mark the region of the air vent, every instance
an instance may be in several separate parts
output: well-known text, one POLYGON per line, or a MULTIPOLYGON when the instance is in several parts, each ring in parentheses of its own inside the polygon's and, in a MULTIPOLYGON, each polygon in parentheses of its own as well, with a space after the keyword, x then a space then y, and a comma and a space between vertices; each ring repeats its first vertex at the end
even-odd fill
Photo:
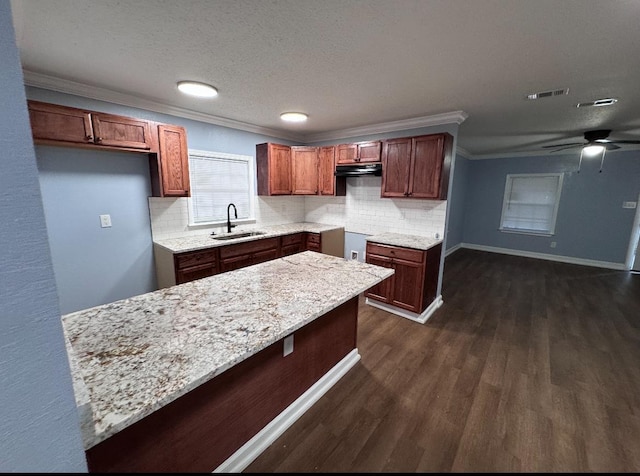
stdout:
POLYGON ((607 106, 615 104, 618 100, 614 98, 606 98, 604 99, 600 99, 595 101, 589 102, 578 103, 576 107, 601 106, 607 106))
POLYGON ((565 95, 569 93, 569 89, 562 89, 552 90, 534 93, 527 94, 525 99, 532 100, 549 97, 565 95))

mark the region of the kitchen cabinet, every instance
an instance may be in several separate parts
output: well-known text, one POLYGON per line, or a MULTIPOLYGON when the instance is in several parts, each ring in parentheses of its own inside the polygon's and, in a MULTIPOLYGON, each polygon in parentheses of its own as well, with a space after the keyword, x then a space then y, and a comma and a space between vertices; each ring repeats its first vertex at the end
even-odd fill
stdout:
POLYGON ((257 182, 258 195, 292 195, 291 151, 291 147, 285 145, 270 143, 256 144, 257 182))
POLYGON ((280 256, 286 256, 304 251, 306 250, 306 233, 296 233, 289 235, 285 235, 281 237, 281 251, 280 256))
POLYGON ((260 239, 252 241, 230 245, 220 246, 220 266, 221 272, 225 272, 268 261, 279 257, 279 237, 260 239))
POLYGON ((291 146, 291 153, 292 189, 292 194, 297 195, 318 195, 319 177, 318 147, 291 146))
POLYGON ((366 262, 372 264, 394 269, 396 273, 385 281, 368 290, 365 294, 366 297, 382 302, 416 313, 422 313, 436 297, 438 273, 439 269, 442 244, 440 243, 427 250, 421 250, 367 242, 366 249, 366 262))
POLYGON ((186 130, 180 126, 161 124, 157 125, 159 145, 159 155, 157 159, 159 163, 161 182, 161 196, 178 197, 187 197, 190 195, 189 162, 188 151, 186 137, 186 130))
POLYGON ((218 273, 217 258, 217 250, 213 249, 189 252, 174 255, 175 279, 175 284, 180 284, 206 277, 212 276, 218 273))
POLYGON ((337 164, 341 165, 363 163, 381 162, 381 149, 382 143, 379 141, 366 141, 347 144, 341 144, 336 146, 337 164))
POLYGON ((80 147, 92 150, 115 150, 148 154, 153 196, 188 197, 190 193, 186 131, 183 127, 122 116, 29 100, 28 105, 33 139, 35 144, 72 147, 80 147))
POLYGON ((322 252, 322 242, 320 233, 314 233, 308 232, 306 239, 306 249, 309 251, 322 252))
POLYGON ((318 148, 319 176, 319 194, 327 196, 346 196, 346 177, 335 177, 335 163, 336 146, 325 146, 318 148))
POLYGON ((381 197, 394 198, 446 199, 447 195, 453 138, 450 134, 442 133, 413 137, 383 140, 382 161, 383 172, 382 176, 381 197))
POLYGON ((150 150, 152 145, 151 131, 147 121, 116 115, 96 112, 30 100, 28 104, 33 138, 41 143, 46 141, 55 142, 66 142, 72 144, 80 144, 133 149, 150 150))

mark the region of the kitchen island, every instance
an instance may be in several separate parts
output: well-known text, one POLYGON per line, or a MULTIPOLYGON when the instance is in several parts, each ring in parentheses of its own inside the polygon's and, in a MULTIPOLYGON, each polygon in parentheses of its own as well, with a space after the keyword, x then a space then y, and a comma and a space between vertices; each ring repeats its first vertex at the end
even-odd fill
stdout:
POLYGON ((358 295, 394 274, 391 269, 309 251, 62 316, 87 459, 90 471, 240 471, 359 360, 356 343, 358 295))

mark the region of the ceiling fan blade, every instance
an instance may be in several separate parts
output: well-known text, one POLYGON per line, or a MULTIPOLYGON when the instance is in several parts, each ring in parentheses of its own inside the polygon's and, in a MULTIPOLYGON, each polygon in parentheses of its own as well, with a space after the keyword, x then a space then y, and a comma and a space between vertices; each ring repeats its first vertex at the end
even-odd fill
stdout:
POLYGON ((566 144, 555 146, 556 147, 560 147, 553 150, 550 151, 552 152, 556 152, 568 149, 575 148, 575 147, 585 145, 582 143, 578 143, 574 144, 566 144))
MULTIPOLYGON (((608 143, 602 145, 607 149, 605 150, 613 150, 620 149, 620 147, 616 145, 612 142, 608 143)), ((640 143, 639 141, 638 143, 640 143)))
POLYGON ((552 145, 542 146, 542 148, 560 148, 558 147, 565 148, 572 147, 582 145, 584 145, 583 141, 578 143, 568 143, 552 145))
POLYGON ((640 144, 640 140, 613 140, 609 142, 611 143, 618 144, 640 144))

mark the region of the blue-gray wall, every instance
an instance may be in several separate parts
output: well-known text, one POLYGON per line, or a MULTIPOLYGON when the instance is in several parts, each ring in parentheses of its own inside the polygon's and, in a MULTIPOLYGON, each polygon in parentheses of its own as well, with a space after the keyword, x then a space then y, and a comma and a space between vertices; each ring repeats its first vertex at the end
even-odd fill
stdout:
POLYGON ((36 146, 36 153, 48 235, 62 314, 157 290, 148 202, 151 191, 149 165, 147 155, 118 152, 103 152, 88 155, 86 150, 60 147, 36 146), (113 227, 101 228, 99 218, 100 214, 110 214, 113 227))
POLYGON ((346 232, 345 233, 344 258, 351 259, 351 251, 355 251, 359 254, 357 260, 361 262, 365 261, 366 238, 368 235, 358 233, 346 232))
POLYGON ((446 250, 449 250, 463 242, 464 223, 466 200, 466 191, 468 186, 469 164, 469 160, 456 153, 452 183, 449 194, 449 210, 447 216, 447 228, 445 233, 446 245, 446 250))
POLYGON ((603 170, 599 174, 600 158, 583 159, 581 169, 578 174, 579 150, 574 154, 475 160, 469 160, 465 205, 463 243, 496 247, 522 251, 550 254, 609 263, 624 263, 631 233, 635 210, 622 208, 623 201, 636 201, 640 190, 640 151, 611 152, 606 155, 603 170), (502 232, 498 230, 501 214, 506 175, 510 173, 543 173, 564 172, 563 187, 558 211, 555 235, 550 237, 535 236, 502 232), (549 247, 553 240, 557 243, 556 248, 549 247))
POLYGON ((0 443, 0 473, 86 472, 87 468, 79 429, 79 423, 65 347, 38 179, 36 160, 32 143, 21 68, 13 30, 9 0, 0 0, 0 153, 2 157, 2 172, 0 176, 0 443))

